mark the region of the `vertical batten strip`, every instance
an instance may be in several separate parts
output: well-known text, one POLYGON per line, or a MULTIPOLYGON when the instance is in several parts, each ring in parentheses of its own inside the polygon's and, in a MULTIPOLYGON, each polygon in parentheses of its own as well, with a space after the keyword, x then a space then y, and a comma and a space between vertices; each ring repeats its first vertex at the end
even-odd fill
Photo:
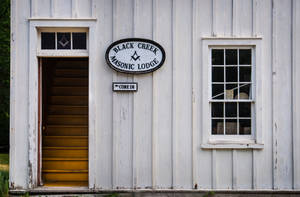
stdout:
MULTIPOLYGON (((136 109, 134 105, 135 101, 135 96, 132 92, 128 97, 128 117, 132 116, 131 117, 131 125, 129 126, 131 130, 131 160, 132 158, 131 164, 132 168, 131 169, 131 176, 132 182, 131 184, 132 188, 138 187, 137 186, 138 177, 137 170, 137 164, 136 151, 137 145, 136 147, 137 138, 134 119, 136 113, 135 111, 136 109), (130 109, 130 104, 131 106, 131 112, 130 109)), ((132 4, 133 13, 132 16, 132 34, 134 37, 137 31, 136 26, 137 13, 138 1, 138 0, 131 0, 132 4)), ((132 82, 136 80, 134 75, 127 74, 127 82, 132 82)))
POLYGON ((237 169, 238 165, 238 161, 237 150, 235 149, 233 150, 232 151, 232 189, 238 189, 238 185, 237 180, 238 182, 237 178, 238 180, 238 171, 237 169))
POLYGON ((216 29, 216 21, 217 23, 216 18, 216 10, 215 5, 216 7, 216 1, 218 0, 213 0, 211 1, 212 3, 212 36, 217 36, 216 29))
MULTIPOLYGON (((137 129, 135 123, 134 125, 134 121, 136 118, 135 116, 137 115, 136 108, 134 103, 135 99, 135 94, 133 94, 132 103, 133 101, 132 108, 133 115, 132 122, 132 128, 133 126, 132 133, 132 184, 133 188, 137 188, 137 158, 136 160, 137 155, 136 151, 137 147, 137 136, 136 131, 137 129)), ((132 1, 133 5, 133 16, 132 20, 133 24, 132 29, 133 27, 133 37, 136 37, 137 21, 137 16, 138 0, 134 0, 132 1)), ((133 81, 136 81, 134 74, 133 76, 133 81)))
POLYGON ((257 158, 257 150, 252 150, 252 189, 256 189, 258 188, 257 185, 257 166, 258 168, 257 161, 258 163, 257 158))
MULTIPOLYGON (((213 149, 211 155, 211 162, 212 166, 211 169, 212 173, 211 177, 212 183, 211 182, 212 189, 216 189, 217 188, 217 184, 216 165, 216 149, 213 149)), ((212 30, 211 32, 212 36, 216 36, 216 17, 215 10, 216 0, 212 0, 212 30)), ((203 69, 202 67, 202 71, 203 73, 203 69)), ((206 132, 204 131, 202 130, 202 132, 206 132)), ((204 67, 204 65, 201 66, 204 67)), ((203 56, 202 59, 204 58, 203 56)), ((203 83, 202 86, 203 88, 203 83)), ((201 49, 203 50, 203 48, 201 49)), ((203 51, 202 52, 203 55, 203 51)), ((203 90, 202 91, 203 93, 203 90)))
POLYGON ((295 77, 293 72, 294 70, 294 43, 293 45, 294 37, 294 0, 291 0, 291 73, 292 71, 291 78, 291 103, 292 121, 292 160, 292 187, 294 190, 295 182, 295 159, 296 161, 295 154, 295 149, 294 132, 294 98, 293 98, 295 93, 294 92, 294 81, 295 77))
POLYGON ((52 15, 53 13, 52 17, 54 18, 57 17, 58 5, 57 6, 58 0, 52 0, 53 7, 52 8, 52 15))
POLYGON ((196 120, 197 122, 196 115, 196 110, 197 110, 195 102, 195 88, 199 85, 195 84, 195 77, 194 68, 196 66, 197 62, 196 57, 197 57, 196 50, 197 45, 198 47, 198 43, 196 40, 196 35, 198 35, 197 29, 197 9, 198 7, 197 0, 193 0, 192 3, 192 38, 191 42, 192 50, 192 64, 191 71, 192 91, 192 98, 191 103, 192 101, 192 110, 191 108, 192 114, 192 124, 191 122, 192 128, 192 136, 191 134, 192 140, 191 138, 192 144, 192 182, 194 189, 197 189, 197 177, 198 173, 197 168, 198 168, 197 161, 197 145, 198 141, 196 137, 197 136, 196 134, 197 130, 195 124, 196 120))
MULTIPOLYGON (((257 164, 256 166, 257 159, 256 161, 257 155, 257 150, 252 150, 252 189, 256 189, 257 187, 257 164)), ((258 36, 257 35, 257 0, 252 0, 252 37, 258 36)), ((256 128, 256 132, 261 132, 263 131, 258 131, 256 128)))
MULTIPOLYGON (((157 116, 158 118, 157 111, 157 104, 158 102, 156 98, 157 98, 157 85, 158 87, 156 75, 154 72, 152 75, 152 188, 157 188, 157 140, 157 127, 158 129, 157 120, 157 116)), ((152 37, 154 41, 157 39, 157 0, 152 0, 152 37)))
POLYGON ((54 17, 55 9, 55 0, 50 0, 50 17, 53 18, 54 17))
POLYGON ((31 0, 30 3, 31 7, 30 5, 31 9, 31 12, 30 13, 31 17, 37 17, 37 0, 31 0))
POLYGON ((252 36, 255 37, 257 36, 257 0, 252 0, 252 36))
POLYGON ((237 8, 236 3, 237 5, 237 0, 232 0, 232 36, 235 37, 237 36, 237 8))
POLYGON ((172 120, 172 184, 173 188, 177 188, 176 181, 176 177, 177 179, 176 172, 176 166, 177 168, 176 162, 177 164, 176 157, 176 139, 177 141, 176 134, 177 131, 176 126, 176 61, 175 57, 176 51, 176 13, 176 0, 172 0, 172 65, 173 63, 172 72, 172 120))
MULTIPOLYGON (((252 153, 252 189, 257 189, 257 164, 256 166, 257 158, 257 150, 254 150, 253 148, 252 153)), ((257 35, 257 0, 252 0, 252 37, 256 37, 257 35)), ((261 132, 263 131, 258 131, 256 128, 256 132, 261 132)))
POLYGON ((77 6, 78 2, 77 0, 72 0, 71 3, 71 8, 72 8, 71 12, 72 18, 77 18, 78 16, 78 9, 77 11, 78 4, 77 6))
POLYGON ((90 17, 95 18, 96 18, 96 10, 97 12, 96 6, 96 2, 95 1, 97 0, 91 0, 90 3, 90 17))
POLYGON ((30 17, 33 17, 33 1, 36 1, 34 0, 30 0, 30 17))
POLYGON ((274 124, 274 118, 275 120, 274 113, 277 111, 275 107, 274 94, 274 87, 276 82, 274 73, 276 73, 276 27, 276 12, 274 4, 274 0, 272 0, 272 75, 272 96, 272 132, 273 144, 272 148, 273 152, 273 159, 272 157, 273 163, 273 167, 272 165, 273 171, 273 189, 278 189, 277 184, 278 177, 277 154, 277 129, 276 124, 274 124))
POLYGON ((217 159, 216 156, 217 158, 217 151, 218 150, 214 149, 212 151, 212 189, 217 189, 217 171, 216 173, 217 166, 216 168, 217 164, 216 166, 217 159))
MULTIPOLYGON (((112 161, 113 165, 112 172, 112 186, 114 190, 117 186, 118 180, 118 161, 117 163, 118 157, 118 134, 117 127, 118 123, 115 117, 118 113, 117 114, 117 109, 115 104, 117 103, 117 96, 115 92, 113 92, 113 105, 112 103, 113 111, 112 115, 113 127, 113 139, 112 137, 113 143, 113 154, 112 161)), ((113 41, 117 40, 116 39, 117 27, 117 19, 116 15, 118 10, 117 9, 117 0, 112 0, 112 14, 113 18, 112 22, 113 22, 112 28, 113 36, 113 41)), ((116 81, 117 77, 117 75, 114 71, 113 73, 113 81, 116 81)))
POLYGON ((300 45, 299 39, 298 35, 299 35, 300 22, 299 17, 300 19, 299 8, 300 10, 300 5, 299 1, 295 0, 293 0, 293 4, 292 9, 293 7, 292 15, 293 13, 292 24, 292 48, 292 67, 293 79, 292 77, 293 83, 293 151, 294 149, 293 156, 293 164, 294 170, 293 175, 294 173, 293 182, 293 189, 300 189, 300 151, 299 153, 300 148, 299 119, 300 104, 299 101, 300 97, 299 86, 300 82, 299 78, 299 64, 298 66, 296 65, 300 63, 300 58, 298 46, 300 45))

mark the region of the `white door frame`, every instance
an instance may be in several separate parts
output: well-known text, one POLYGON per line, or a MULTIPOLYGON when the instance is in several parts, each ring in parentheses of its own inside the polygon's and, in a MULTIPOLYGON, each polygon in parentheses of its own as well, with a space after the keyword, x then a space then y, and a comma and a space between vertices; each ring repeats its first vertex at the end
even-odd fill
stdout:
POLYGON ((88 55, 69 52, 71 53, 62 56, 67 57, 89 57, 89 99, 88 103, 89 109, 89 140, 89 188, 93 188, 95 181, 95 148, 95 143, 94 139, 95 133, 95 103, 94 99, 95 91, 94 79, 95 77, 94 70, 96 65, 95 59, 96 37, 95 33, 96 19, 90 19, 29 19, 29 93, 28 91, 29 99, 29 112, 28 116, 29 120, 28 128, 29 146, 29 188, 34 188, 38 186, 38 181, 40 177, 38 177, 38 151, 40 147, 38 147, 38 133, 40 130, 38 127, 38 102, 39 98, 38 89, 38 65, 38 57, 61 57, 58 53, 45 53, 41 56, 38 54, 39 48, 38 30, 41 28, 84 28, 88 29, 89 38, 88 41, 88 55))

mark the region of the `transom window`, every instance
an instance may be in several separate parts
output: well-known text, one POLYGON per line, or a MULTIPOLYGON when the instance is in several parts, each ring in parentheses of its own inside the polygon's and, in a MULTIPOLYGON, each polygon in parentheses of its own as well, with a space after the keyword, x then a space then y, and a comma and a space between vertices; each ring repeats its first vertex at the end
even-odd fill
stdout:
POLYGON ((65 56, 88 57, 89 41, 89 29, 85 28, 79 28, 57 27, 52 28, 44 27, 42 28, 38 28, 38 41, 37 52, 38 56, 47 57, 63 57, 65 56))
POLYGON ((253 133, 254 111, 254 100, 253 92, 254 82, 253 53, 252 48, 242 47, 238 47, 234 48, 230 47, 226 48, 219 48, 211 48, 211 92, 210 100, 211 116, 211 135, 250 135, 253 133))
POLYGON ((87 48, 87 37, 86 32, 41 32, 41 49, 44 50, 69 50, 73 49, 74 50, 86 50, 87 48))

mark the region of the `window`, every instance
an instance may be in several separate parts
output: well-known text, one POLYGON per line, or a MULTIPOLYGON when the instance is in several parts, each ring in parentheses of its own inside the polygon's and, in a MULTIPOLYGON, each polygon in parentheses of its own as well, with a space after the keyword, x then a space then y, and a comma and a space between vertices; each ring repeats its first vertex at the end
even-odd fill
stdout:
POLYGON ((210 38, 208 39, 203 39, 203 49, 202 54, 203 58, 202 67, 203 78, 202 95, 203 100, 202 107, 202 113, 203 121, 202 130, 203 134, 202 143, 202 148, 263 148, 262 140, 261 99, 262 99, 261 88, 261 72, 258 71, 261 69, 260 50, 260 38, 240 39, 234 39, 210 38))
POLYGON ((252 123, 254 120, 254 115, 252 112, 255 105, 252 91, 253 91, 252 85, 254 77, 252 73, 253 66, 252 63, 252 48, 216 48, 214 47, 210 49, 211 53, 211 97, 210 101, 211 115, 211 135, 252 135, 252 123))
POLYGON ((38 56, 73 56, 71 55, 80 56, 88 56, 88 29, 82 28, 39 28, 39 37, 38 56))

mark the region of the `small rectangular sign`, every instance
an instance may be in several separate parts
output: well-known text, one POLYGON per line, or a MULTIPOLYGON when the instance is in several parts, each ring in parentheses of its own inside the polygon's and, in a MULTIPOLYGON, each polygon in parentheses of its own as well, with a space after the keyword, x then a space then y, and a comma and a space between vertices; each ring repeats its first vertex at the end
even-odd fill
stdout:
POLYGON ((114 92, 115 91, 121 92, 132 91, 137 91, 138 89, 138 84, 134 82, 113 82, 112 87, 114 92))

